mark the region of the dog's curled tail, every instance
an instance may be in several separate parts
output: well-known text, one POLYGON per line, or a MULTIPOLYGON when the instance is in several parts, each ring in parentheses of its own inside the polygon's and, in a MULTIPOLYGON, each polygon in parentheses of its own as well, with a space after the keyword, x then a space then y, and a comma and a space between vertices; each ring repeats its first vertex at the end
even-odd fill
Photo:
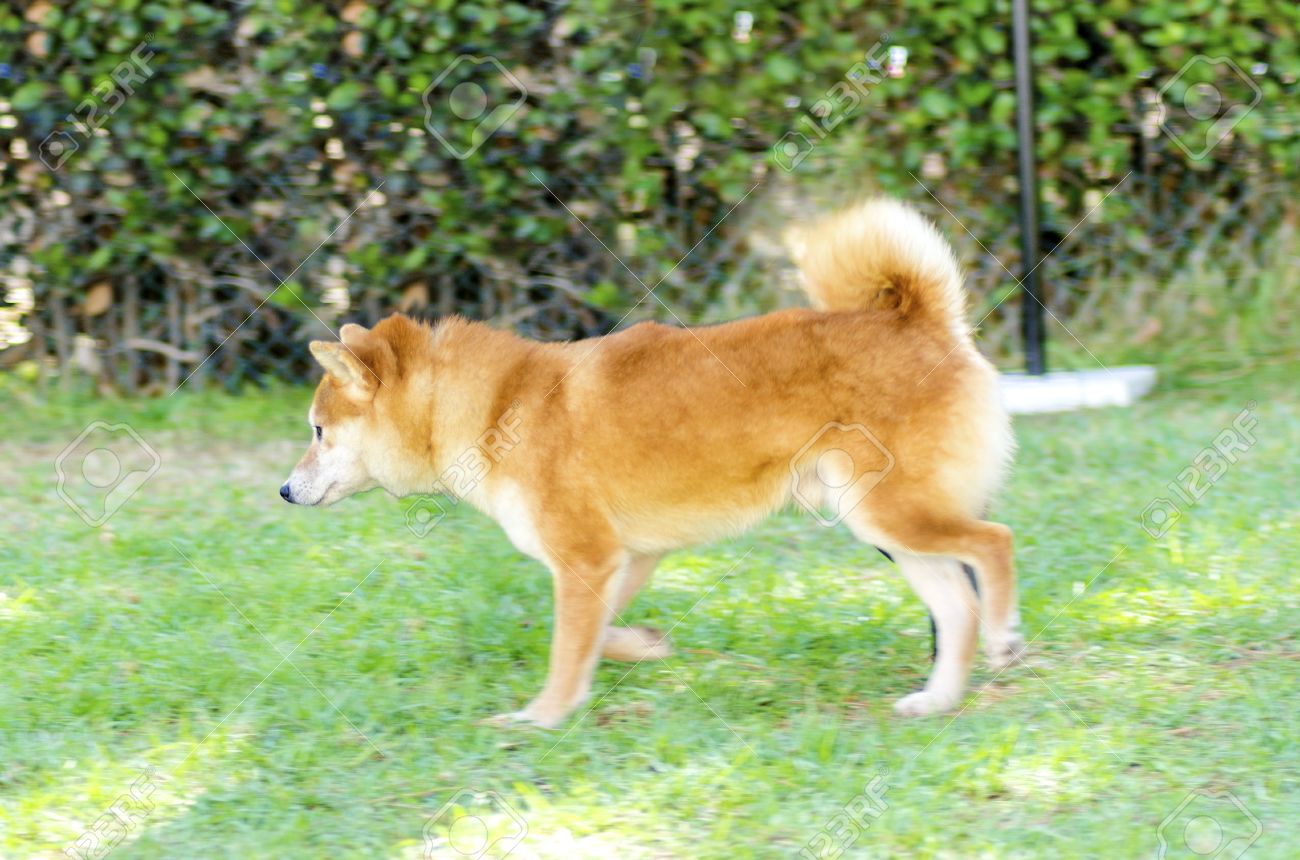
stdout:
POLYGON ((880 197, 841 211, 807 227, 796 227, 787 232, 786 239, 815 308, 835 312, 893 309, 903 320, 927 320, 946 325, 961 337, 969 336, 961 272, 948 243, 933 224, 907 205, 880 197))

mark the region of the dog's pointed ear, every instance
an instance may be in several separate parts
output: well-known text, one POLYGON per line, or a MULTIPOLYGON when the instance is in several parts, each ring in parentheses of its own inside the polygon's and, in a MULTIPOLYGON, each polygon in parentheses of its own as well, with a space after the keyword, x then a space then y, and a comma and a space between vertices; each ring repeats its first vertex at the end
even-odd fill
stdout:
POLYGON ((341 342, 350 346, 355 349, 361 349, 369 346, 372 332, 359 324, 353 323, 346 323, 339 329, 339 337, 341 342))
POLYGON ((367 400, 374 396, 385 375, 394 375, 396 364, 393 350, 386 339, 360 325, 349 323, 340 328, 340 342, 314 341, 309 344, 309 350, 330 376, 354 399, 367 400))
POLYGON ((341 342, 313 341, 309 345, 310 351, 329 376, 341 384, 354 384, 370 374, 358 358, 341 342))
POLYGON ((374 370, 367 366, 355 349, 342 342, 313 341, 308 345, 312 354, 328 374, 350 399, 368 400, 374 396, 380 381, 374 370))

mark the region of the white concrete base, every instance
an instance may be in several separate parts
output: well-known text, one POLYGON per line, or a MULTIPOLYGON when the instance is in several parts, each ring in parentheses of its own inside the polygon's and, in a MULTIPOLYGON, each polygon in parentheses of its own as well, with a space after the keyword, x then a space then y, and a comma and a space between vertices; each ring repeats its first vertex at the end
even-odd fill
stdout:
POLYGON ((1150 366, 1128 366, 1094 370, 1050 372, 1041 376, 1031 376, 1021 373, 1001 374, 1001 395, 1004 407, 1012 414, 1022 414, 1069 411, 1074 409, 1129 405, 1151 390, 1156 380, 1156 369, 1150 366))

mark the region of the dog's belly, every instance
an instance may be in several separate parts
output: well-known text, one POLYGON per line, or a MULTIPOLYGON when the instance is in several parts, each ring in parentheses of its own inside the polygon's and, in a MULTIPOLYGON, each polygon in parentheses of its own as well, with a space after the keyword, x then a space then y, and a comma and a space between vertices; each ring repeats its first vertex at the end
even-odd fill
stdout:
MULTIPOLYGON (((634 554, 661 554, 681 547, 709 542, 738 534, 757 524, 787 502, 790 494, 787 480, 759 488, 751 487, 739 488, 724 499, 712 499, 710 504, 657 502, 641 496, 637 504, 625 506, 612 505, 606 508, 609 521, 623 547, 634 554)), ((470 503, 496 520, 516 549, 532 558, 545 561, 549 555, 546 541, 537 527, 535 513, 538 502, 527 495, 518 483, 503 480, 488 492, 480 487, 466 497, 470 503)))
POLYGON ((760 523, 789 500, 788 486, 782 486, 758 495, 751 491, 740 493, 725 503, 705 506, 696 505, 658 506, 642 505, 633 510, 616 511, 614 517, 616 529, 624 546, 630 551, 640 554, 659 554, 683 547, 711 542, 737 535, 760 523))
POLYGON ((634 553, 647 555, 668 552, 682 547, 712 542, 739 534, 766 518, 770 511, 733 511, 721 513, 680 512, 674 515, 659 516, 652 519, 640 518, 633 522, 622 524, 621 535, 624 546, 634 553))

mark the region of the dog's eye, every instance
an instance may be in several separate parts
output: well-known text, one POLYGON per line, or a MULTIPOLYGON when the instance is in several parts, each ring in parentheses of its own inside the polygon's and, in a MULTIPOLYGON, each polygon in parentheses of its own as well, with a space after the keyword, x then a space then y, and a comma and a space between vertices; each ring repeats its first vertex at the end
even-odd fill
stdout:
POLYGON ((314 425, 315 438, 318 442, 322 440, 322 427, 319 425, 314 425))

